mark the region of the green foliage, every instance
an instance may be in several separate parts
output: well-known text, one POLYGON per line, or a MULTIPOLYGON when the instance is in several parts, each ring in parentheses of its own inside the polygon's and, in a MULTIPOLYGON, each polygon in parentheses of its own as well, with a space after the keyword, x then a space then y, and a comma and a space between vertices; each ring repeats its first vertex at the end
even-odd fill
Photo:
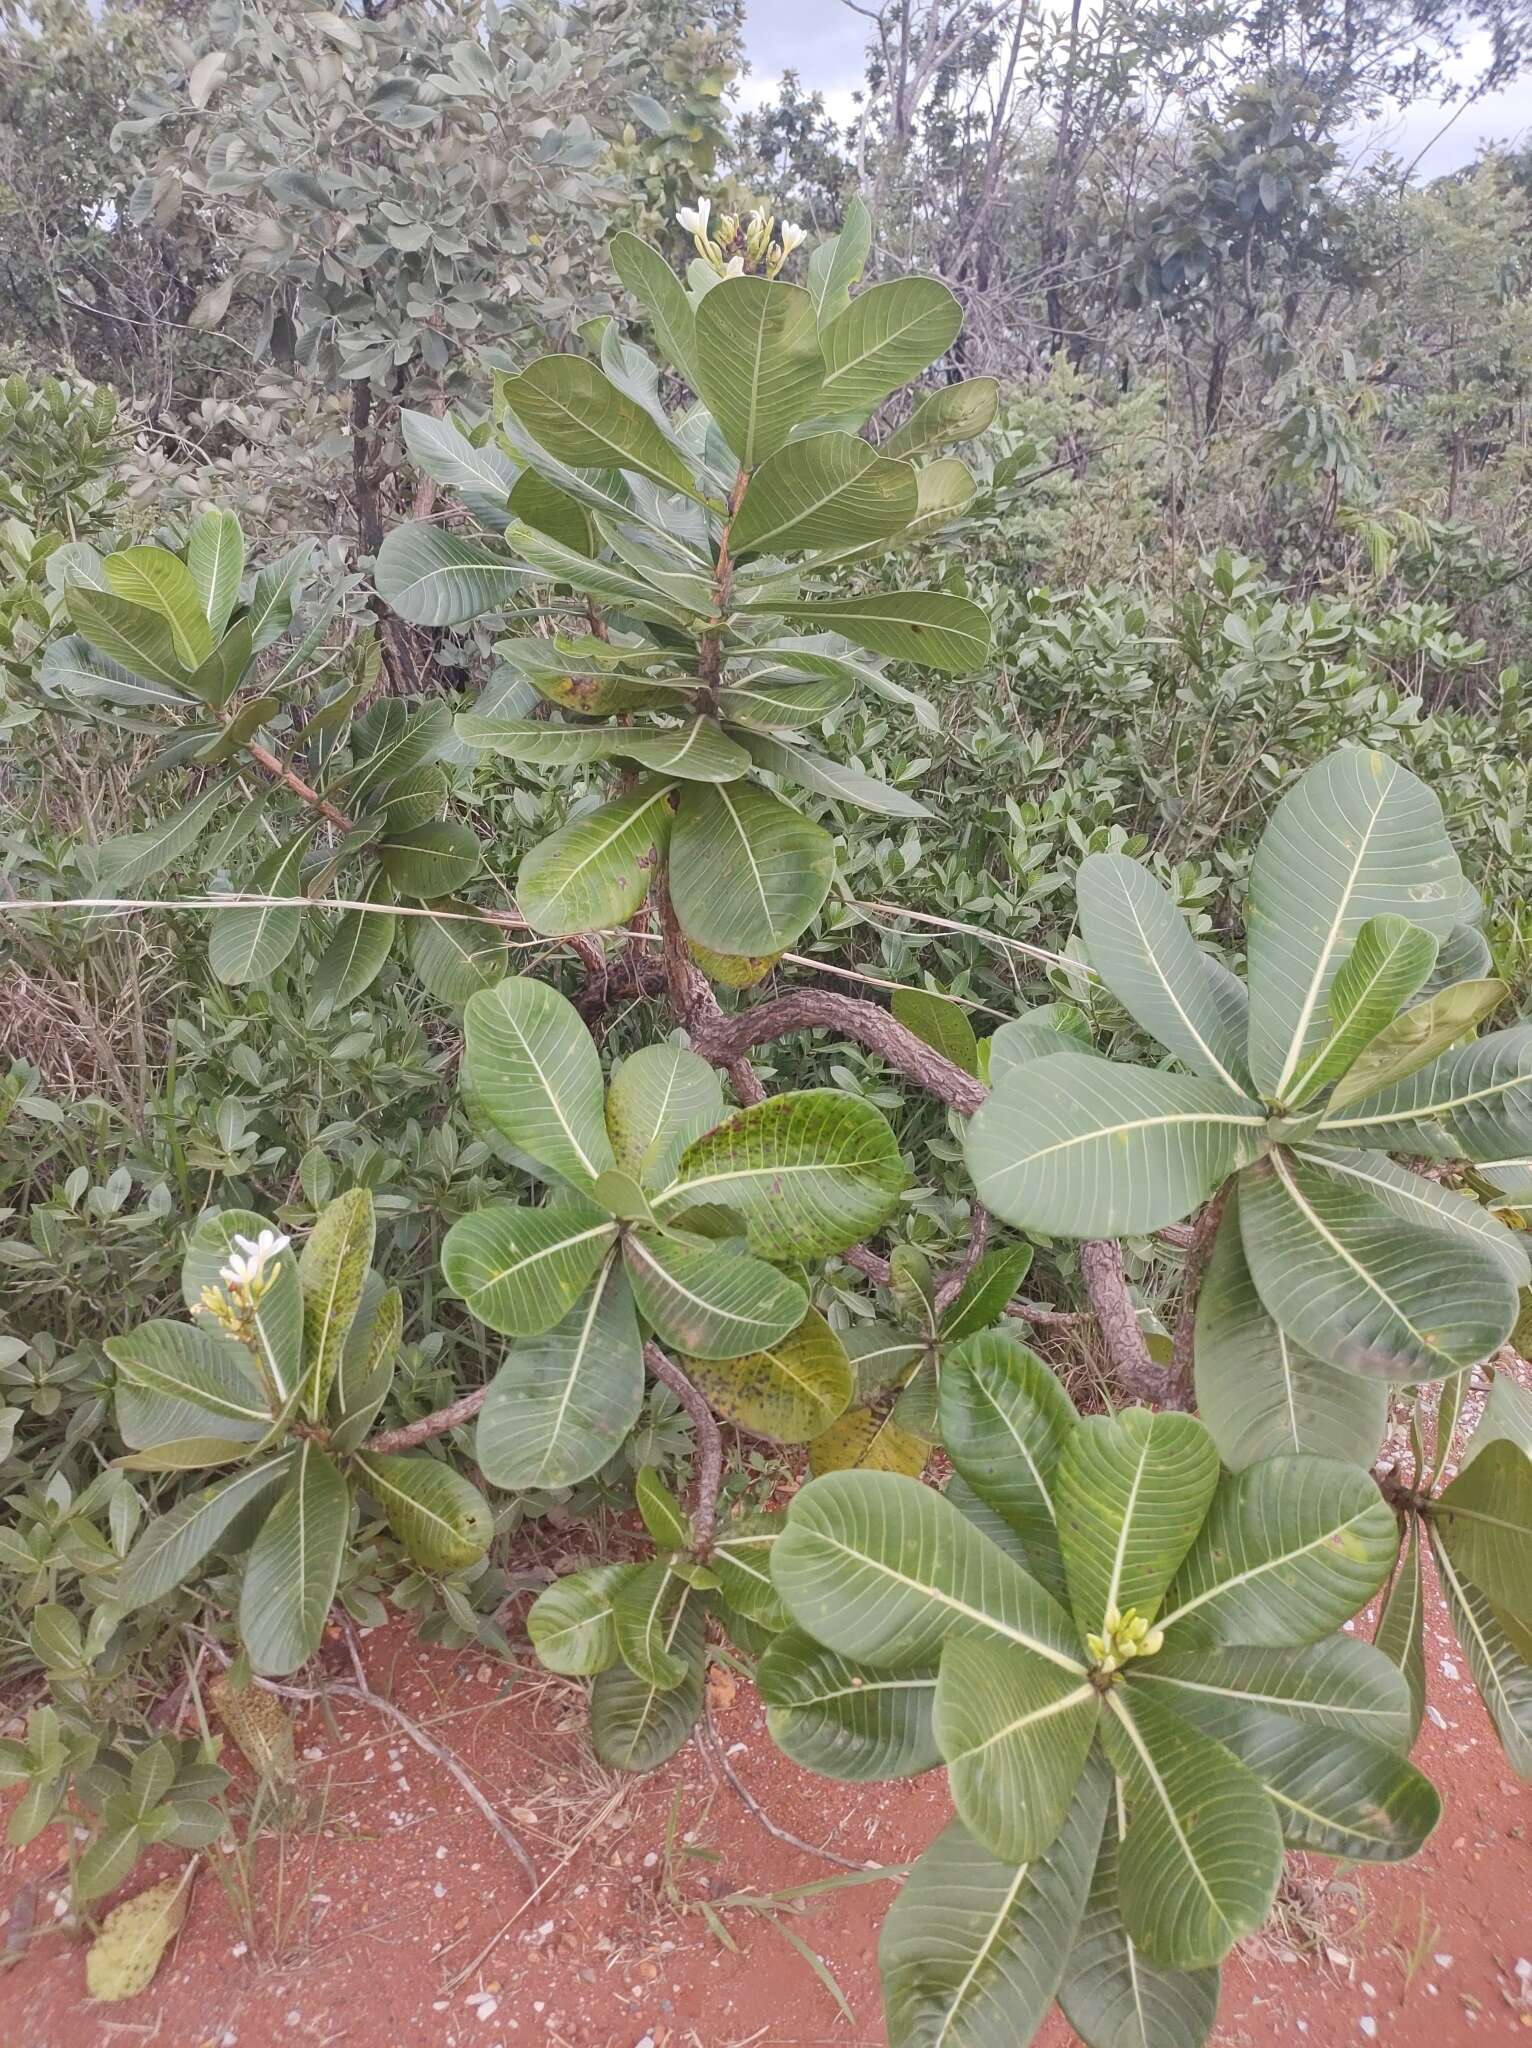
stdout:
MULTIPOLYGON (((1030 2039, 1056 1995, 1087 2043, 1116 2041, 1122 1982, 1144 1971, 1168 2020, 1164 2040, 1192 2044, 1206 2037, 1221 1959, 1266 1916, 1287 1844, 1372 1861, 1409 1856, 1428 1836, 1441 1810, 1433 1788, 1403 1757, 1411 1734, 1408 1686, 1382 1652, 1333 1632, 1386 1578, 1395 1543, 1393 1515, 1363 1474, 1317 1457, 1274 1457, 1243 1475, 1221 1475, 1212 1437, 1198 1420, 1129 1410, 1115 1418, 1078 1418, 1040 1360, 1016 1345, 1005 1396, 979 1404, 980 1383, 950 1398, 970 1419, 948 1446, 969 1498, 992 1511, 995 1539, 918 1482, 884 1472, 819 1477, 795 1496, 772 1552, 772 1576, 791 1623, 761 1662, 773 1738, 808 1767, 844 1777, 886 1776, 944 1761, 958 1818, 920 1862, 884 1928, 881 1957, 891 2041, 1030 2039), (1063 1559, 1057 1598, 1037 1576, 1063 1559), (1037 1474, 1030 1494, 1014 1491, 1024 1467, 1037 1474)), ((950 1361, 942 1382, 944 1412, 953 1381, 994 1372, 989 1360, 950 1361)))
POLYGON ((981 1199, 1011 1225, 1093 1237, 1148 1231, 1183 1218, 1233 1181, 1198 1319, 1197 1386, 1230 1464, 1274 1448, 1270 1422, 1285 1407, 1292 1449, 1329 1449, 1337 1422, 1369 1458, 1383 1417, 1377 1401, 1332 1384, 1331 1373, 1393 1382, 1434 1380, 1488 1357, 1509 1335, 1529 1270, 1520 1242, 1476 1202, 1395 1165, 1386 1150, 1454 1158, 1507 1156, 1532 1136, 1525 1027, 1441 1051, 1505 995, 1504 983, 1456 985, 1400 1017, 1464 922, 1465 884, 1434 798, 1417 779, 1375 753, 1348 750, 1316 764, 1281 801, 1255 852, 1249 889, 1249 987, 1228 980, 1196 945, 1171 900, 1143 867, 1122 855, 1090 855, 1078 875, 1082 935, 1095 967, 1122 1008, 1197 1078, 1056 1051, 1008 1069, 969 1128, 965 1151, 981 1199))
POLYGON ((852 1378, 839 1342, 812 1311, 801 1283, 767 1261, 823 1258, 877 1228, 896 1202, 905 1174, 892 1134, 876 1110, 826 1091, 790 1092, 725 1118, 716 1076, 697 1055, 674 1047, 647 1047, 622 1064, 605 1099, 599 1054, 573 1006, 545 984, 514 976, 471 998, 465 1010, 464 1090, 549 1191, 542 1207, 495 1202, 457 1221, 442 1247, 443 1274, 474 1317, 517 1341, 488 1390, 477 1430, 478 1464, 493 1484, 510 1489, 572 1485, 601 1469, 637 1423, 644 1384, 643 1342, 650 1333, 691 1360, 718 1407, 765 1434, 798 1441, 848 1405, 852 1378), (800 1422, 812 1356, 816 1388, 809 1427, 800 1422))
MULTIPOLYGON (((518 901, 534 929, 561 937, 622 923, 636 913, 662 873, 681 929, 700 957, 780 954, 820 912, 835 872, 831 837, 775 793, 777 782, 793 783, 890 817, 927 815, 915 798, 809 750, 801 731, 865 684, 880 690, 886 660, 960 674, 985 663, 989 627, 973 603, 948 591, 840 594, 823 582, 842 563, 882 554, 932 523, 923 498, 928 468, 875 452, 855 430, 888 394, 944 354, 958 330, 957 301, 932 279, 881 283, 842 305, 773 274, 718 275, 700 261, 685 288, 656 251, 625 234, 613 254, 671 363, 695 385, 703 404, 678 417, 665 403, 656 365, 609 323, 599 339, 600 361, 560 353, 496 381, 494 434, 406 413, 410 452, 431 478, 462 493, 476 519, 498 537, 470 543, 433 525, 395 528, 378 555, 379 591, 406 621, 452 625, 513 607, 519 585, 550 584, 573 593, 565 608, 608 608, 615 631, 500 641, 496 650, 520 682, 456 721, 459 738, 525 768, 629 760, 647 777, 544 841, 522 865, 518 901), (538 697, 572 715, 557 721, 527 714, 538 697)), ((955 398, 911 448, 921 453, 979 430, 986 414, 955 398)))

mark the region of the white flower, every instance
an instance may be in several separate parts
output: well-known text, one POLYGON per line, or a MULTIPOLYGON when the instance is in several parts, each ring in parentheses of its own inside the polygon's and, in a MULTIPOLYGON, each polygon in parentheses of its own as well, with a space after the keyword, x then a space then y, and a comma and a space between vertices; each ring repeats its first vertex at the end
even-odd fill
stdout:
POLYGON ((736 255, 729 260, 720 274, 725 278, 743 275, 744 265, 744 259, 742 255, 736 255))
POLYGON ((794 249, 804 241, 807 231, 800 225, 784 220, 781 224, 779 232, 781 248, 784 259, 792 253, 794 249))
POLYGON ((234 1239, 237 1250, 220 1270, 220 1277, 230 1290, 247 1288, 260 1279, 268 1262, 290 1246, 290 1238, 269 1229, 263 1229, 255 1240, 237 1234, 234 1239))
POLYGON ((705 197, 699 197, 696 208, 681 208, 675 217, 682 230, 699 237, 706 237, 712 202, 705 197))

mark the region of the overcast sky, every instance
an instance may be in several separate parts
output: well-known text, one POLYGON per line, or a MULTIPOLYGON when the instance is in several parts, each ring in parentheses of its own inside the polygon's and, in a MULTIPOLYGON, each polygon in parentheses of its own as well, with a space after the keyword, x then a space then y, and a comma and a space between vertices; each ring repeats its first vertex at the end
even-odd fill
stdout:
MULTIPOLYGON (((843 122, 851 117, 851 96, 863 77, 863 53, 872 24, 838 0, 748 0, 746 44, 752 72, 741 84, 740 105, 750 108, 771 97, 784 68, 795 67, 807 88, 823 90, 831 116, 843 122)), ((1422 103, 1377 125, 1354 138, 1359 155, 1386 148, 1407 164, 1420 153, 1417 180, 1443 174, 1473 157, 1484 141, 1525 141, 1532 132, 1532 83, 1525 80, 1462 109, 1422 103)), ((1470 53, 1464 73, 1471 76, 1475 67, 1470 53)))

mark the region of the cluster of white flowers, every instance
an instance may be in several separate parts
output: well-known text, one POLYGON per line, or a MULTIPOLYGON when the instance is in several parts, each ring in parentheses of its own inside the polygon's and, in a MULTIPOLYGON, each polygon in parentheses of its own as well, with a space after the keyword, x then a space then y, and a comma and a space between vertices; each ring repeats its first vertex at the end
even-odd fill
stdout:
POLYGON ((268 1228, 261 1231, 255 1240, 236 1234, 233 1241, 237 1249, 220 1270, 220 1277, 231 1292, 252 1292, 259 1286, 269 1261, 290 1247, 290 1238, 268 1228))
POLYGON ((762 209, 753 210, 743 228, 737 214, 721 216, 716 234, 710 233, 711 200, 699 195, 695 206, 681 208, 675 217, 679 226, 692 237, 700 257, 723 278, 744 275, 747 264, 763 266, 766 276, 775 277, 795 249, 805 240, 806 230, 796 223, 782 221, 776 242, 772 241, 774 217, 762 209), (736 251, 736 245, 743 241, 743 251, 736 251))

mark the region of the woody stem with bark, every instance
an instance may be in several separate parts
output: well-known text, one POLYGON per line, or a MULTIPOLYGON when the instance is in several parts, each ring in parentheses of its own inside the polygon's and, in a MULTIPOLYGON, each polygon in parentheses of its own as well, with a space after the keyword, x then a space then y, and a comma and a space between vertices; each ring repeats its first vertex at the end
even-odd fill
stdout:
POLYGON ((1230 1179, 1214 1194, 1197 1219, 1185 1263, 1181 1306, 1174 1337, 1171 1371, 1189 1401, 1194 1379, 1196 1314, 1201 1289, 1233 1184, 1230 1179))
POLYGON ((644 1361, 652 1375, 674 1394, 692 1421, 695 1430, 697 1459, 691 1511, 695 1554, 700 1561, 707 1558, 716 1534, 718 1499, 722 1481, 723 1453, 721 1434, 707 1400, 693 1382, 654 1341, 644 1344, 644 1361))

